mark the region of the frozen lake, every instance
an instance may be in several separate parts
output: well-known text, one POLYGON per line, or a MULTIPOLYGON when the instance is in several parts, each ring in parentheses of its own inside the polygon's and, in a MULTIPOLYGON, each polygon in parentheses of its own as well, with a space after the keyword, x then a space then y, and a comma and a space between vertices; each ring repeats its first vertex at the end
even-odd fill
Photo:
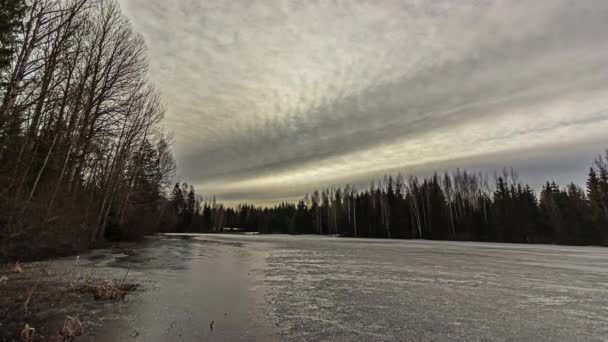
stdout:
POLYGON ((120 274, 129 268, 131 276, 144 284, 143 289, 103 317, 103 324, 89 323, 96 340, 183 341, 394 341, 608 341, 608 248, 442 242, 352 239, 310 236, 189 235, 153 238, 137 246, 127 245, 110 250, 100 250, 82 257, 81 267, 120 274))

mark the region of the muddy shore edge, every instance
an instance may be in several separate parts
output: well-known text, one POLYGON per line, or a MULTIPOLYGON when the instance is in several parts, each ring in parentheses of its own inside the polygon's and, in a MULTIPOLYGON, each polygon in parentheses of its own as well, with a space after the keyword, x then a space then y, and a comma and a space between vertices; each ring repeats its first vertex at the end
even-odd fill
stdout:
POLYGON ((0 341, 18 341, 22 340, 43 341, 61 341, 66 337, 87 340, 87 334, 101 327, 103 323, 98 318, 106 312, 128 300, 128 296, 139 286, 130 282, 127 272, 123 275, 97 274, 89 270, 79 267, 79 256, 42 261, 6 263, 0 265, 0 327, 0 341))

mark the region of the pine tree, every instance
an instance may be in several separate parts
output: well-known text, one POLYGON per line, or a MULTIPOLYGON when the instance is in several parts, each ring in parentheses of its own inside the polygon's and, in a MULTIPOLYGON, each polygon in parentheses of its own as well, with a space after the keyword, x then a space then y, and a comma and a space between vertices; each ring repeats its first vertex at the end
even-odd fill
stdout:
POLYGON ((538 210, 538 201, 533 189, 530 186, 526 184, 519 196, 520 207, 519 214, 521 218, 521 222, 522 228, 520 232, 522 235, 518 238, 519 242, 523 242, 527 243, 534 242, 538 235, 537 231, 539 215, 538 210))
POLYGON ((497 241, 508 241, 508 232, 511 226, 509 209, 511 204, 511 191, 504 177, 499 177, 496 181, 496 189, 493 198, 493 203, 494 223, 495 221, 494 230, 492 233, 492 240, 497 241))
POLYGON ((174 215, 177 219, 177 228, 176 226, 177 231, 181 231, 182 227, 182 219, 185 207, 184 202, 184 196, 181 188, 179 183, 176 183, 171 194, 170 200, 174 215))
POLYGON ((605 200, 606 194, 604 193, 603 186, 604 181, 598 175, 595 168, 591 167, 589 171, 586 189, 589 201, 590 219, 591 220, 590 224, 589 233, 598 244, 602 244, 607 242, 608 217, 608 209, 605 200))
MULTIPOLYGON (((24 0, 0 0, 0 74, 10 66, 11 61, 14 57, 15 47, 18 37, 18 30, 26 7, 24 0)), ((3 81, 0 77, 0 82, 3 81)))
POLYGON ((194 218, 196 214, 196 206, 197 208, 195 191, 193 186, 190 186, 189 189, 186 201, 186 209, 185 213, 184 226, 189 229, 193 228, 191 226, 194 218))

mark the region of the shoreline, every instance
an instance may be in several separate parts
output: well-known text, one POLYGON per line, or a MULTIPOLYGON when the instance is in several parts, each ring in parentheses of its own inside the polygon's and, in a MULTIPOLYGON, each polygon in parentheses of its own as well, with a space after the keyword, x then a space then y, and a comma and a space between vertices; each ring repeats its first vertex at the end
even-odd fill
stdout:
POLYGON ((62 340, 66 335, 66 321, 74 326, 80 326, 80 333, 86 335, 89 328, 95 325, 96 311, 107 309, 106 304, 111 303, 110 307, 121 303, 114 300, 98 300, 93 292, 98 284, 111 283, 109 275, 98 275, 86 270, 80 269, 78 263, 79 257, 71 258, 48 259, 43 261, 4 264, 0 265, 0 316, 7 318, 0 322, 0 341, 14 341, 20 339, 20 335, 26 325, 31 328, 35 337, 31 340, 46 341, 62 340))

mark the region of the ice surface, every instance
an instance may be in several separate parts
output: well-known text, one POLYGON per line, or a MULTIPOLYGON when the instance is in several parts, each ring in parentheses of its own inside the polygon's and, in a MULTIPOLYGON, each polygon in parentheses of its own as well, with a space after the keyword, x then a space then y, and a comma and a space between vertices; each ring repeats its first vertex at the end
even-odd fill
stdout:
POLYGON ((267 297, 284 339, 300 341, 581 341, 606 341, 608 337, 608 249, 593 247, 564 247, 560 246, 451 242, 366 240, 311 237, 259 236, 254 239, 229 237, 211 237, 218 239, 271 243, 266 272, 267 297))
POLYGON ((247 235, 188 235, 163 237, 114 251, 111 259, 83 257, 82 267, 131 269, 130 276, 146 285, 140 294, 132 296, 121 316, 112 311, 113 326, 95 334, 100 341, 121 340, 136 331, 143 340, 166 341, 185 340, 254 341, 608 341, 608 248, 478 243, 355 239, 311 236, 247 235), (214 331, 209 330, 210 320, 215 320, 214 331))

